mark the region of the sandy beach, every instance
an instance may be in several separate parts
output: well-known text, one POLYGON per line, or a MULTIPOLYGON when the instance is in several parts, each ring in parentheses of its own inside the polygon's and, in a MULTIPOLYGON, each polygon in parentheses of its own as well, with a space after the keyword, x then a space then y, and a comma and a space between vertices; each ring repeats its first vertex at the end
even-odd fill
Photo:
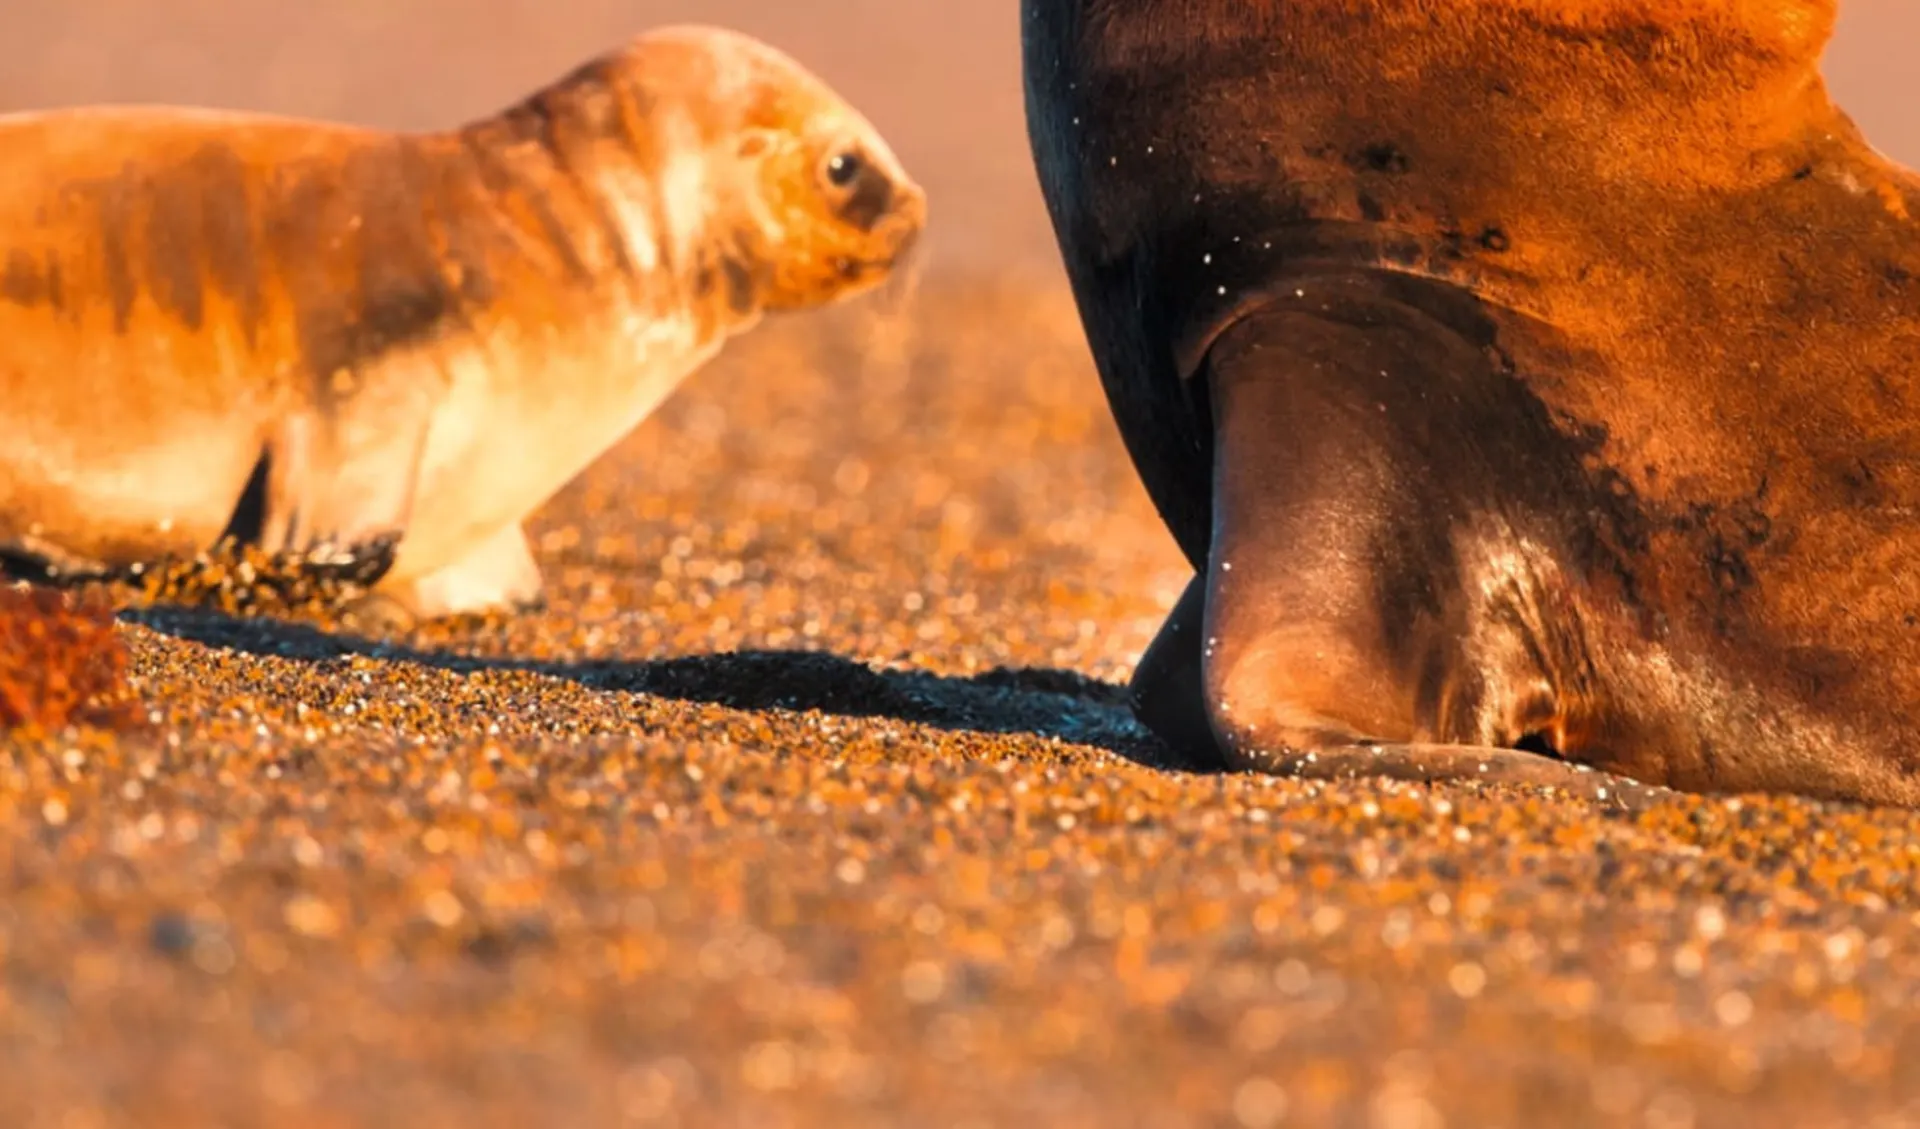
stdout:
MULTIPOLYGON (((121 627, 144 722, 127 733, 0 739, 0 1125, 32 1129, 427 1126, 1058 1127, 1880 1127, 1920 1122, 1920 833, 1911 814, 1773 798, 1674 797, 1636 813, 1494 787, 1337 786, 1186 770, 1131 721, 1121 688, 1188 574, 1121 450, 1058 272, 1021 135, 1016 6, 967 0, 436 2, 315 5, 71 0, 0 18, 22 61, 0 77, 0 110, 92 101, 188 101, 423 128, 486 112, 644 26, 683 18, 734 24, 789 48, 861 104, 930 189, 935 217, 920 281, 826 313, 776 319, 739 342, 532 520, 550 600, 537 614, 446 622, 380 641, 315 623, 165 607, 128 609, 121 627)), ((1919 10, 1893 0, 1855 0, 1828 66, 1835 90, 1885 152, 1920 164, 1919 10)))

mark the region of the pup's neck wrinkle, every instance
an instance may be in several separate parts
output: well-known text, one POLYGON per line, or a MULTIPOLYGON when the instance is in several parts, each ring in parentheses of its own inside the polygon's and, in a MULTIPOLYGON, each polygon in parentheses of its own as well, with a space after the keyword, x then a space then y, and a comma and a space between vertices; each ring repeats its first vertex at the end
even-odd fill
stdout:
POLYGON ((628 284, 678 269, 676 254, 698 235, 698 217, 667 196, 666 166, 705 152, 694 126, 703 116, 680 97, 655 91, 627 71, 621 57, 609 56, 588 63, 491 116, 471 123, 459 131, 482 164, 505 161, 522 183, 510 186, 569 213, 558 231, 544 222, 542 235, 564 259, 583 265, 594 283, 602 288, 618 280, 628 284))
POLYGON ((540 263, 557 281, 596 288, 615 276, 630 276, 634 269, 623 234, 580 166, 575 143, 556 131, 553 118, 537 111, 516 111, 461 128, 453 137, 474 172, 476 196, 521 257, 540 263))
POLYGON ((737 154, 742 125, 728 109, 729 98, 658 90, 638 76, 604 63, 589 64, 497 113, 455 131, 478 172, 488 210, 526 259, 540 263, 603 311, 640 322, 690 312, 702 335, 731 336, 758 322, 764 313, 779 250, 776 209, 754 182, 753 162, 737 154))
MULTIPOLYGON (((670 290, 675 307, 691 310, 705 332, 726 337, 758 322, 768 281, 766 240, 756 235, 767 208, 751 180, 751 164, 737 155, 740 128, 710 104, 694 103, 634 88, 620 104, 631 109, 618 118, 621 148, 641 177, 629 185, 633 198, 610 209, 631 220, 630 245, 660 266, 661 290, 670 290)), ((626 177, 603 179, 606 192, 620 192, 626 177)))

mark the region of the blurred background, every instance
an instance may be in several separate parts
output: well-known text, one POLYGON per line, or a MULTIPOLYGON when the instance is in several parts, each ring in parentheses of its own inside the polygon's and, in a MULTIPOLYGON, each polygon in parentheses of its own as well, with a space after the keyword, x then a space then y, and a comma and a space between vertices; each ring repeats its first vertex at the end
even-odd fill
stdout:
MULTIPOLYGON (((1019 82, 1018 7, 1014 0, 337 0, 289 3, 260 0, 20 0, 0 15, 0 41, 9 45, 10 67, 0 75, 0 111, 99 101, 165 101, 263 110, 400 127, 434 127, 489 112, 650 24, 688 20, 728 24, 772 40, 824 75, 876 121, 932 193, 938 216, 928 243, 938 262, 1053 270, 1053 249, 1025 151, 1019 82)), ((1920 38, 1920 0, 1847 0, 1827 70, 1837 95, 1883 152, 1920 165, 1920 74, 1912 63, 1920 38)))

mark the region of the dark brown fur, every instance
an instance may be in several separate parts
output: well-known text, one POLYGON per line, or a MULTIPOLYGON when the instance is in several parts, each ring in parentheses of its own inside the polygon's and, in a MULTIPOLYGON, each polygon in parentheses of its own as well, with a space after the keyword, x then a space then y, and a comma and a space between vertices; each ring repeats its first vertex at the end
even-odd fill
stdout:
POLYGON ((1108 394, 1147 487, 1207 587, 1206 717, 1235 761, 1274 764, 1355 742, 1435 742, 1537 750, 1682 788, 1787 790, 1906 803, 1920 801, 1920 584, 1904 566, 1920 549, 1920 227, 1920 180, 1880 158, 1828 99, 1816 67, 1834 17, 1830 0, 1260 0, 1027 0, 1027 70, 1034 153, 1108 394))

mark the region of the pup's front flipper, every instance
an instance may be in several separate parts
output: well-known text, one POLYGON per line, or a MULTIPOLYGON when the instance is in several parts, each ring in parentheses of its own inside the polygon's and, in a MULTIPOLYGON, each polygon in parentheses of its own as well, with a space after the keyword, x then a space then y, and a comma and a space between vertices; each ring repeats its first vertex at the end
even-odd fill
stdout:
POLYGON ((431 401, 423 394, 396 400, 387 414, 372 409, 371 405, 352 404, 336 414, 312 409, 289 414, 269 440, 264 507, 254 539, 269 553, 315 558, 316 563, 355 555, 369 545, 391 546, 403 537, 410 520, 419 468, 430 421, 431 401))
POLYGON ((382 599, 403 609, 415 621, 465 614, 480 614, 493 611, 516 612, 533 609, 542 603, 543 581, 522 527, 510 523, 457 561, 425 576, 382 582, 369 598, 382 599))

